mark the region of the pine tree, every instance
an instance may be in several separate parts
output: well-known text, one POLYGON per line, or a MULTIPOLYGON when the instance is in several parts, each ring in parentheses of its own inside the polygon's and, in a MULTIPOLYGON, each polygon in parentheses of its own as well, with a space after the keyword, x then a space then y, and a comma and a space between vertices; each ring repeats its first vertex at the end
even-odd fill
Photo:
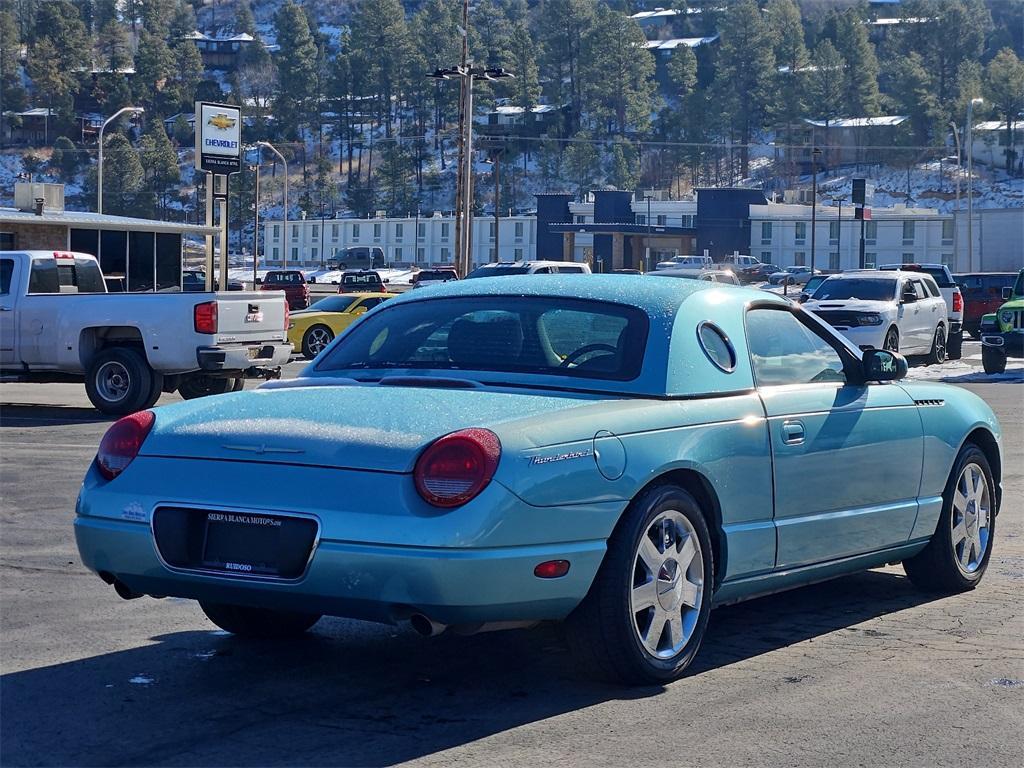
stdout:
POLYGON ((619 140, 613 142, 607 165, 606 179, 609 184, 621 190, 634 190, 639 181, 638 157, 634 144, 619 140))
POLYGON ((178 4, 171 19, 169 27, 169 39, 176 40, 182 39, 196 31, 197 27, 197 23, 195 13, 191 4, 186 0, 181 0, 178 4))
POLYGON ((897 62, 893 70, 893 93, 900 112, 909 115, 913 140, 920 146, 926 146, 930 143, 933 130, 937 123, 941 126, 942 114, 935 96, 935 82, 925 67, 923 58, 918 53, 913 53, 897 62))
POLYGON ((1019 122, 1020 113, 1024 110, 1024 63, 1008 48, 1003 48, 988 64, 985 74, 985 93, 995 110, 1006 122, 1006 170, 1011 171, 1016 161, 1012 138, 1015 123, 1019 122))
POLYGON ((534 53, 536 46, 525 21, 519 21, 514 26, 509 40, 510 52, 509 63, 515 78, 511 85, 512 91, 512 103, 528 110, 536 105, 541 94, 541 88, 539 78, 539 70, 534 53))
POLYGON ((77 174, 81 165, 79 152, 72 141, 67 136, 60 136, 55 140, 50 162, 51 169, 56 169, 65 180, 72 180, 77 174))
POLYGON ((132 57, 131 44, 126 30, 117 21, 108 21, 97 35, 97 48, 107 69, 114 72, 127 67, 132 63, 132 57))
POLYGON ((581 199, 592 186, 598 176, 600 168, 600 154, 596 145, 592 144, 591 135, 583 131, 572 136, 568 146, 564 151, 561 165, 566 176, 575 183, 577 199, 581 199))
POLYGON ((66 0, 45 3, 38 11, 36 25, 36 40, 29 53, 29 74, 37 91, 43 94, 48 106, 57 112, 58 121, 70 127, 73 116, 74 97, 82 86, 78 75, 89 62, 90 40, 77 8, 66 0))
POLYGON ((843 113, 843 77, 846 65, 842 57, 829 40, 822 40, 815 49, 812 58, 812 67, 807 80, 809 107, 815 117, 823 121, 826 127, 843 113))
POLYGON ((163 39, 143 29, 140 34, 135 63, 136 73, 133 82, 136 101, 148 109, 154 112, 175 66, 173 54, 163 39))
MULTIPOLYGON (((201 56, 193 40, 178 41, 171 51, 174 61, 172 75, 168 81, 165 95, 166 101, 165 114, 191 109, 196 99, 201 98, 196 90, 203 78, 204 70, 201 56)), ((219 86, 215 91, 219 98, 220 91, 219 86)))
POLYGON ((234 31, 236 34, 243 33, 256 37, 257 31, 253 14, 250 5, 249 0, 239 0, 236 4, 235 14, 234 31))
POLYGON ((24 109, 27 101, 27 95, 22 85, 19 75, 19 68, 18 53, 21 47, 21 38, 14 15, 8 9, 0 10, 0 103, 2 107, 1 111, 24 109))
POLYGON ((667 73, 673 88, 673 96, 681 100, 685 99, 693 92, 697 85, 697 61, 695 53, 690 47, 683 45, 676 48, 667 62, 667 73))
POLYGON ((772 34, 757 5, 751 0, 743 0, 730 7, 722 20, 721 39, 715 83, 716 100, 721 106, 723 114, 740 143, 740 175, 746 178, 749 173, 749 145, 754 132, 766 122, 771 94, 771 81, 776 70, 772 34))
POLYGON ((773 37, 775 57, 779 70, 776 79, 775 96, 770 107, 771 116, 779 124, 790 126, 806 114, 806 80, 809 57, 804 41, 802 20, 799 7, 794 0, 771 0, 766 8, 766 18, 773 37))
POLYGON ((351 24, 352 68, 360 72, 367 95, 373 97, 378 124, 385 125, 385 137, 391 137, 393 132, 394 106, 393 99, 400 99, 413 71, 413 46, 403 9, 398 0, 364 0, 358 5, 351 24))
POLYGON ((583 108, 581 67, 583 58, 583 42, 586 35, 596 22, 595 18, 598 6, 595 0, 541 0, 537 25, 537 39, 542 49, 541 68, 552 85, 552 96, 558 106, 569 106, 569 118, 565 133, 573 133, 579 129, 583 108))
POLYGON ((598 10, 595 23, 584 36, 580 72, 582 80, 583 107, 589 120, 599 135, 607 130, 623 136, 629 128, 644 132, 648 128, 655 94, 653 57, 646 47, 646 40, 638 25, 624 14, 602 6, 598 10))
POLYGON ((878 83, 879 67, 873 46, 868 40, 866 28, 856 10, 850 9, 838 16, 836 20, 836 49, 843 58, 846 65, 842 76, 844 110, 851 116, 873 116, 878 114, 880 103, 878 83))
POLYGON ((274 112, 283 135, 287 139, 297 138, 300 126, 308 122, 316 79, 317 48, 314 44, 307 19, 301 8, 293 2, 288 0, 276 13, 274 21, 280 52, 278 56, 279 85, 275 100, 274 112))
POLYGON ((142 4, 139 13, 144 29, 165 39, 169 36, 171 23, 178 11, 178 0, 135 0, 136 5, 142 4))
POLYGON ((166 213, 169 190, 180 181, 180 169, 177 155, 166 133, 162 120, 150 120, 146 131, 140 141, 140 158, 150 189, 156 197, 161 211, 166 213))
POLYGON ((137 212, 140 202, 137 197, 144 187, 144 171, 137 152, 120 132, 105 135, 104 160, 104 197, 103 206, 104 212, 115 214, 128 214, 137 212))
POLYGON ((46 106, 54 113, 58 115, 70 116, 73 109, 73 98, 78 89, 78 81, 61 67, 58 51, 52 41, 47 38, 42 38, 29 49, 27 72, 32 81, 38 103, 46 106))

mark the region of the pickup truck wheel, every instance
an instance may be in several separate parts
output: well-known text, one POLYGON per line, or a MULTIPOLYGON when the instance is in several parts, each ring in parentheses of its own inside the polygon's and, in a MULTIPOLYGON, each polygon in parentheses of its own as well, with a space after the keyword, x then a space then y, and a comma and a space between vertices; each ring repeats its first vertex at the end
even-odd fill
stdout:
POLYGON ((983 368, 986 374, 1000 374, 1005 372, 1007 357, 1005 353, 1001 350, 993 347, 982 346, 982 358, 983 368))
POLYGON ((234 378, 214 377, 204 374, 190 374, 182 377, 178 390, 180 396, 185 400, 225 393, 231 390, 234 384, 234 378))
POLYGON ((316 324, 307 329, 302 339, 302 350, 303 356, 307 359, 313 359, 329 345, 334 338, 334 334, 328 326, 321 324, 316 324))
POLYGON ((140 407, 141 411, 152 407, 156 404, 163 392, 164 378, 162 374, 158 372, 153 372, 153 383, 152 388, 148 396, 140 407))
POLYGON ((693 496, 677 486, 653 486, 634 500, 609 540, 607 554, 587 596, 566 621, 567 638, 578 662, 588 674, 626 684, 666 683, 680 676, 696 656, 706 628, 711 608, 714 565, 711 541, 705 517, 693 496))
POLYGON ((226 631, 241 637, 256 638, 284 638, 300 635, 309 629, 322 617, 318 614, 310 614, 251 607, 205 602, 199 602, 204 614, 216 625, 226 631))
POLYGON ((947 339, 947 349, 946 351, 948 360, 960 360, 962 357, 962 352, 963 332, 962 330, 954 334, 950 334, 947 339))
POLYGON ((975 445, 969 442, 961 450, 948 479, 943 495, 943 505, 935 532, 924 550, 903 562, 904 569, 915 586, 928 591, 955 592, 973 589, 982 578, 991 556, 996 521, 995 483, 986 455, 975 445))
POLYGON ((233 384, 230 391, 234 392, 243 391, 245 383, 245 378, 240 377, 233 380, 233 384))
POLYGON ((87 395, 94 406, 103 413, 111 415, 126 415, 148 407, 157 376, 141 353, 129 347, 111 347, 102 350, 94 357, 87 370, 85 382, 87 395))
POLYGON ((926 365, 935 365, 942 364, 946 359, 946 334, 943 326, 939 324, 936 328, 933 338, 933 342, 929 353, 926 358, 926 365))

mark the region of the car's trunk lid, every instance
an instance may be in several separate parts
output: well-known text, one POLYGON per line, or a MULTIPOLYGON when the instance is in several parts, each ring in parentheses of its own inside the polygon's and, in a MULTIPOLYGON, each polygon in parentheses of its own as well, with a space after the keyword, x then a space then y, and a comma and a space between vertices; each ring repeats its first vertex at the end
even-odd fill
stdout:
POLYGON ((216 294, 218 313, 218 331, 216 338, 217 343, 232 343, 277 340, 283 340, 285 336, 285 298, 280 295, 269 295, 265 292, 230 292, 216 294))

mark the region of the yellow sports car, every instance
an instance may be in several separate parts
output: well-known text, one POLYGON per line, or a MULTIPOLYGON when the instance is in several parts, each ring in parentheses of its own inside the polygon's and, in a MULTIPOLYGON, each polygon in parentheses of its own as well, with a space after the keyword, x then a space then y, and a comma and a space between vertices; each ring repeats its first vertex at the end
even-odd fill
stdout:
POLYGON ((289 340, 297 352, 301 352, 306 359, 313 359, 340 333, 344 330, 362 314, 395 295, 390 293, 373 293, 368 292, 328 296, 316 302, 306 309, 291 313, 288 335, 289 340))

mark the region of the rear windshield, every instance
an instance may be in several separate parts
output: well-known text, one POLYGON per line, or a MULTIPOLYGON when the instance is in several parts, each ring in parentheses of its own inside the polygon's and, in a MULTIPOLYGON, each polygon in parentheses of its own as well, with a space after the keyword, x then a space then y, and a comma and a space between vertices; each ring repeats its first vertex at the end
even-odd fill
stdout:
POLYGON ((308 311, 315 312, 344 312, 357 300, 354 296, 331 296, 315 302, 308 309, 308 311))
POLYGON ((269 273, 263 282, 270 284, 301 284, 303 281, 302 275, 297 272, 289 272, 285 273, 269 273))
POLYGON ((416 277, 417 281, 436 280, 449 280, 456 279, 456 275, 453 271, 435 270, 421 270, 416 277))
POLYGON ((346 335, 345 344, 335 346, 317 366, 318 371, 354 371, 368 369, 412 369, 490 371, 629 381, 639 376, 648 330, 647 314, 635 308, 610 303, 559 298, 489 296, 407 302, 368 316, 346 335))
POLYGON ((479 267, 468 274, 465 279, 496 276, 521 275, 528 274, 529 268, 525 266, 509 266, 507 267, 479 267))
POLYGON ((895 298, 896 281, 887 279, 825 279, 813 294, 813 300, 843 300, 858 299, 872 301, 889 301, 895 298))
POLYGON ((344 274, 341 282, 345 285, 367 285, 378 286, 382 284, 381 278, 375 273, 367 274, 344 274))

